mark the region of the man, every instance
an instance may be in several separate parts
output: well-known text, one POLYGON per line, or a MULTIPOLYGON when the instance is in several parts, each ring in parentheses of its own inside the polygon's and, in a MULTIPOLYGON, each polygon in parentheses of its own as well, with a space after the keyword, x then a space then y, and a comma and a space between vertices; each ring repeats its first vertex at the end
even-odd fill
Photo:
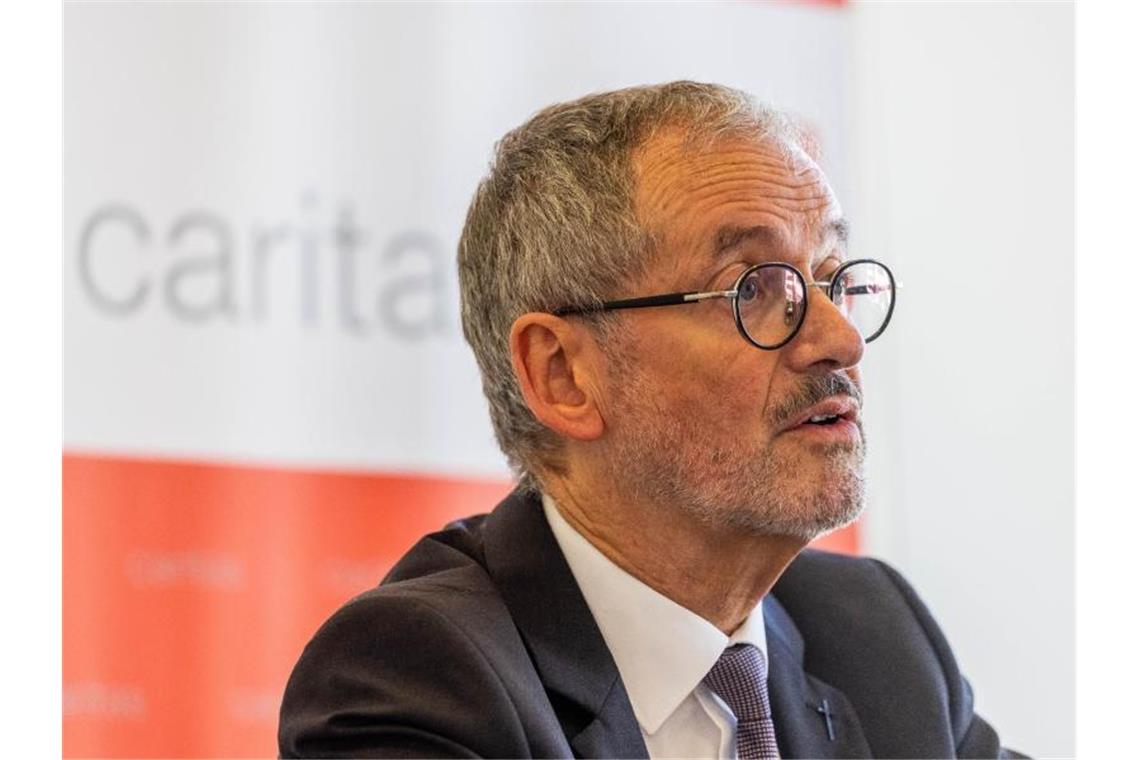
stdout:
POLYGON ((809 141, 787 118, 724 86, 679 82, 607 93, 548 108, 505 137, 471 205, 458 250, 464 330, 479 363, 498 441, 520 477, 519 487, 489 515, 463 520, 421 540, 376 588, 350 602, 325 624, 305 650, 285 691, 279 736, 281 755, 685 757, 985 757, 1002 753, 996 734, 973 710, 971 692, 930 614, 898 574, 876 561, 803 550, 810 539, 855 520, 862 506, 864 442, 858 362, 894 313, 894 279, 884 263, 847 258, 845 221, 809 141))

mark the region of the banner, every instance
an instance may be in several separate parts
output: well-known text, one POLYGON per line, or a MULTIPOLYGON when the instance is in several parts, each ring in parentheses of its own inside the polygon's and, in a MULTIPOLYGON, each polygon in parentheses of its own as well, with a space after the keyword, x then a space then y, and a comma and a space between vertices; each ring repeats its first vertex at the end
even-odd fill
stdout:
MULTIPOLYGON (((372 586, 417 538, 457 517, 488 511, 510 488, 509 475, 494 442, 474 360, 460 334, 454 252, 467 205, 498 137, 549 103, 615 87, 687 78, 737 86, 806 117, 825 148, 826 168, 841 199, 848 182, 843 163, 845 12, 818 4, 721 4, 434 5, 70 4, 65 9, 64 753, 68 756, 263 756, 275 754, 277 709, 288 672, 319 623, 344 601, 372 586)), ((831 546, 854 551, 855 533, 829 537, 831 546)))

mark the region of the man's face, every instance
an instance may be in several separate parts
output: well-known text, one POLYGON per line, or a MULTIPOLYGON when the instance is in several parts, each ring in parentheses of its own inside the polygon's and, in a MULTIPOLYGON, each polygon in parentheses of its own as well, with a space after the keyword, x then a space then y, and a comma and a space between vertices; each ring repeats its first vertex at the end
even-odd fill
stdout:
MULTIPOLYGON (((779 350, 765 351, 749 345, 736 330, 728 299, 624 313, 625 328, 606 352, 613 359, 604 411, 611 478, 628 491, 667 508, 676 508, 710 526, 809 539, 854 520, 863 505, 863 444, 857 364, 865 347, 860 336, 818 288, 809 288, 807 318, 794 339, 779 350), (845 408, 848 420, 829 425, 797 424, 821 402, 826 413, 845 408)), ((796 266, 808 282, 826 280, 845 257, 838 204, 817 165, 803 152, 788 158, 772 144, 741 138, 698 153, 681 150, 676 139, 666 135, 654 140, 635 155, 637 215, 658 240, 658 256, 645 281, 633 285, 629 297, 679 291, 728 290, 748 265, 775 260, 796 266)))

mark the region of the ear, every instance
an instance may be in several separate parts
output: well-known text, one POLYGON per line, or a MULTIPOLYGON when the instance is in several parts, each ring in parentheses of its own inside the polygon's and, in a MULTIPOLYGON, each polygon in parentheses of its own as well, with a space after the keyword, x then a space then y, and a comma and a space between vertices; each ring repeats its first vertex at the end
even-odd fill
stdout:
POLYGON ((564 319, 545 313, 528 313, 519 317, 513 324, 510 336, 510 345, 513 367, 526 403, 538 420, 551 429, 569 438, 582 441, 598 439, 604 431, 604 423, 594 396, 596 386, 592 381, 592 367, 588 356, 593 343, 582 336, 582 332, 564 319))

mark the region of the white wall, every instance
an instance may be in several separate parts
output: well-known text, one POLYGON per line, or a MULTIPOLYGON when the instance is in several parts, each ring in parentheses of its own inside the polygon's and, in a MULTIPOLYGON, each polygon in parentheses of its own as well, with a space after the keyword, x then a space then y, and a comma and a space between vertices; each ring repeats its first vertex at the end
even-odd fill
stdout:
POLYGON ((1073 8, 1064 4, 859 4, 852 10, 851 155, 855 193, 844 202, 855 223, 855 251, 883 256, 904 284, 894 322, 867 362, 873 501, 867 521, 867 550, 899 566, 934 610, 975 689, 978 709, 998 728, 1007 744, 1040 757, 1074 754, 1073 382, 1074 378, 1074 85, 1073 8))

